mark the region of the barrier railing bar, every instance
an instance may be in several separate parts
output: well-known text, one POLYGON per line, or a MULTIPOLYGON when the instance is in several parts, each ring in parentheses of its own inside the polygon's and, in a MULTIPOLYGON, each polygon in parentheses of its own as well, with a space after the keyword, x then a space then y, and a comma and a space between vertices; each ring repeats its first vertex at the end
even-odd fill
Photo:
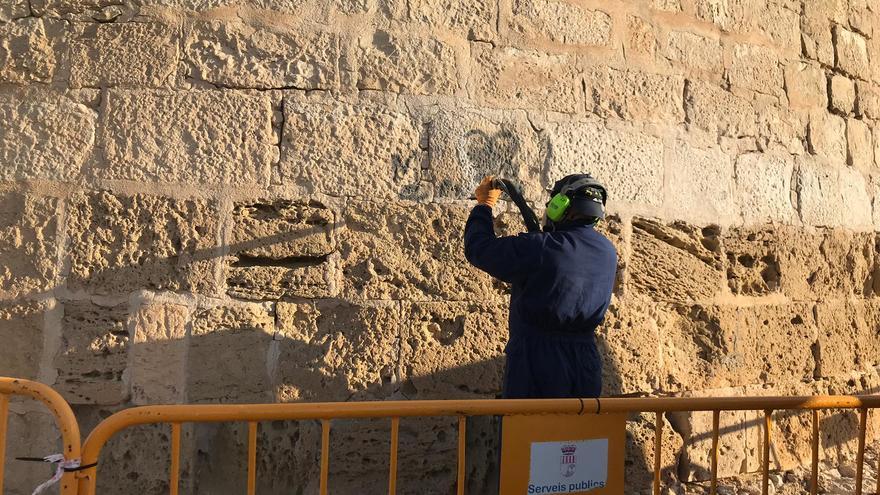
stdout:
POLYGON ((8 416, 9 398, 7 394, 0 394, 0 494, 4 493, 4 475, 5 461, 6 441, 8 416))
POLYGON ((717 477, 718 471, 717 466, 719 442, 720 420, 720 411, 713 411, 713 433, 711 451, 711 472, 710 495, 716 495, 717 489, 717 477))
POLYGON ((171 429, 172 433, 171 438, 171 463, 169 481, 171 495, 177 495, 179 490, 179 477, 180 441, 181 423, 171 423, 171 429))
POLYGON ((247 491, 248 495, 254 495, 256 491, 256 457, 257 433, 258 423, 254 421, 250 421, 248 424, 248 478, 247 491))
POLYGON ((660 495, 660 478, 661 462, 662 440, 663 416, 661 412, 655 412, 655 434, 654 457, 653 489, 653 495, 660 495))
POLYGON ((769 487, 769 469, 770 447, 771 436, 772 416, 772 410, 769 409, 764 411, 764 427, 763 446, 762 469, 762 495, 768 495, 769 487))
POLYGON ((861 408, 859 412, 860 413, 859 422, 859 428, 858 447, 856 463, 856 495, 861 495, 863 490, 863 473, 864 455, 866 435, 866 423, 868 410, 865 408, 861 408))
POLYGON ((393 417, 391 420, 391 441, 390 450, 389 473, 389 495, 393 495, 396 493, 397 473, 398 451, 399 427, 400 417, 393 417))
POLYGON ((811 444, 812 450, 810 495, 817 495, 818 491, 818 467, 819 445, 819 410, 812 410, 812 429, 811 444))
POLYGON ((465 465, 466 461, 465 457, 466 451, 466 416, 462 415, 459 415, 458 420, 458 449, 457 484, 457 495, 464 495, 465 491, 465 465))
POLYGON ((330 419, 322 419, 322 445, 321 454, 320 477, 320 487, 319 491, 320 495, 327 495, 328 491, 329 457, 329 449, 330 419))

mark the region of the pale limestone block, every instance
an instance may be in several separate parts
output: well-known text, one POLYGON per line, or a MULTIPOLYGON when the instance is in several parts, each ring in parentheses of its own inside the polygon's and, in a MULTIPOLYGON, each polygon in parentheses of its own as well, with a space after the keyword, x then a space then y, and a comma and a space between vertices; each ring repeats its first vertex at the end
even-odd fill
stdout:
POLYGON ((839 176, 837 168, 819 160, 803 159, 798 165, 797 177, 798 205, 801 220, 806 224, 811 225, 832 227, 841 225, 843 221, 844 207, 840 202, 840 191, 839 176))
POLYGON ((874 150, 872 139, 871 130, 864 121, 851 118, 847 120, 847 141, 848 145, 847 162, 849 165, 864 173, 870 172, 874 167, 874 150))
POLYGON ((107 163, 98 173, 101 178, 194 183, 264 184, 268 182, 271 162, 277 160, 278 150, 272 127, 272 108, 269 96, 245 94, 233 91, 132 91, 110 90, 106 97, 106 107, 102 121, 104 131, 102 142, 107 163))
POLYGON ((792 108, 811 109, 826 109, 828 105, 827 81, 824 71, 816 63, 790 62, 785 69, 785 83, 789 104, 792 108))
POLYGON ((649 56, 653 56, 657 49, 657 39, 655 27, 649 22, 639 16, 631 15, 627 17, 628 36, 627 38, 628 54, 632 53, 649 56))
POLYGON ((87 301, 64 301, 60 348, 53 360, 58 374, 54 387, 70 404, 118 404, 127 401, 131 391, 124 375, 128 366, 128 357, 131 341, 128 325, 128 311, 125 305, 107 307, 87 301))
POLYGON ((855 111, 858 116, 873 119, 880 119, 880 87, 874 84, 861 81, 856 81, 856 94, 855 111))
POLYGON ((651 0, 650 4, 651 8, 662 11, 671 12, 678 12, 682 10, 681 1, 679 0, 651 0))
MULTIPOLYGON (((248 0, 244 3, 240 0, 139 0, 138 5, 152 7, 170 7, 186 12, 207 13, 209 17, 217 12, 235 12, 235 8, 245 7, 258 10, 269 16, 274 16, 278 13, 313 23, 326 24, 332 19, 339 19, 339 16, 354 16, 366 14, 372 9, 376 9, 376 5, 368 0, 248 0)), ((120 0, 37 0, 41 1, 64 2, 89 2, 104 1, 116 2, 120 0)))
POLYGON ((584 77, 589 110, 604 118, 613 117, 630 120, 671 123, 684 121, 683 95, 684 79, 680 76, 670 76, 643 72, 629 69, 621 70, 605 66, 590 68, 584 77))
POLYGON ((860 230, 870 230, 873 226, 871 200, 869 195, 865 178, 859 170, 852 167, 847 167, 839 169, 840 193, 839 203, 846 209, 842 217, 844 226, 860 230))
POLYGON ((75 37, 70 50, 71 65, 70 76, 70 87, 97 87, 120 86, 155 87, 173 85, 179 58, 179 37, 178 28, 158 23, 110 23, 106 24, 87 24, 79 27, 80 31, 75 37))
POLYGON ((603 395, 651 393, 660 388, 660 337, 657 322, 657 313, 662 310, 655 304, 649 301, 631 297, 615 300, 606 314, 604 322, 596 331, 596 341, 603 358, 603 395))
POLYGON ((78 193, 71 198, 67 206, 67 233, 69 240, 67 286, 74 290, 87 290, 95 294, 117 295, 141 289, 188 291, 205 294, 214 294, 215 289, 213 260, 217 255, 219 213, 215 202, 194 199, 179 200, 144 194, 129 196, 104 192, 78 193))
POLYGON ((474 97, 480 102, 491 107, 536 109, 567 113, 576 113, 584 110, 584 102, 580 76, 575 64, 575 57, 565 54, 551 55, 511 48, 491 47, 484 44, 473 44, 472 48, 471 85, 474 97))
POLYGON ((133 403, 138 405, 157 404, 172 404, 185 402, 185 396, 187 349, 187 325, 189 321, 189 308, 176 304, 147 302, 139 307, 132 316, 133 322, 131 352, 131 362, 129 372, 133 403))
MULTIPOLYGON (((626 428, 627 432, 626 450, 626 457, 624 461, 624 476, 627 493, 651 493, 654 476, 653 471, 655 439, 655 425, 656 417, 654 413, 636 413, 627 418, 626 428)), ((662 486, 671 486, 677 483, 679 458, 683 444, 682 437, 670 421, 668 416, 661 413, 663 425, 661 442, 662 444, 660 461, 661 468, 660 476, 662 486)))
POLYGON ((455 94, 461 85, 457 56, 459 47, 436 38, 420 36, 408 33, 377 30, 369 35, 358 39, 355 49, 355 61, 357 77, 356 85, 358 90, 374 90, 398 93, 423 94, 455 94))
POLYGON ((35 402, 25 399, 29 402, 21 403, 15 400, 10 404, 4 448, 5 452, 5 475, 4 492, 11 494, 32 494, 35 487, 43 483, 51 476, 45 464, 37 462, 23 462, 15 459, 19 456, 43 457, 46 452, 57 452, 61 443, 61 436, 51 411, 35 402))
POLYGON ((729 157, 718 149, 700 149, 692 147, 681 141, 677 141, 673 146, 666 149, 664 158, 666 184, 665 205, 675 218, 698 223, 725 223, 735 220, 738 214, 734 200, 734 167, 729 157))
POLYGON ((778 58, 775 52, 771 49, 757 45, 737 44, 733 47, 732 59, 728 68, 728 75, 731 85, 753 90, 762 93, 775 95, 783 88, 783 73, 779 66, 778 58))
POLYGON ((635 218, 633 224, 627 289, 656 301, 677 303, 712 299, 721 291, 723 275, 720 249, 718 242, 719 229, 715 227, 698 228, 681 222, 665 223, 651 219, 635 218))
POLYGON ((720 73, 723 68, 722 51, 720 41, 716 38, 707 37, 684 31, 669 31, 663 52, 667 59, 681 63, 690 68, 713 73, 720 73))
POLYGON ((832 23, 846 23, 846 0, 830 0, 826 1, 804 2, 803 7, 802 27, 804 39, 808 41, 815 46, 815 53, 809 55, 814 59, 827 66, 834 66, 835 60, 835 50, 831 28, 832 23))
POLYGON ((855 93, 855 86, 852 80, 842 75, 834 75, 831 80, 830 91, 830 95, 831 109, 846 115, 852 112, 854 106, 856 94, 855 93))
POLYGON ((82 14, 91 14, 103 8, 110 6, 119 4, 119 0, 34 0, 30 1, 31 9, 36 16, 61 17, 66 19, 75 18, 82 14))
POLYGON ((0 132, 0 180, 31 179, 45 179, 65 181, 73 181, 80 176, 81 168, 88 159, 95 141, 96 117, 95 112, 59 94, 40 88, 8 88, 0 89, 0 122, 4 123, 4 132, 0 132))
POLYGON ((57 253, 58 245, 57 239, 58 223, 57 216, 59 201, 55 198, 37 196, 32 194, 12 191, 2 191, 0 195, 0 298, 11 298, 45 293, 53 289, 58 273, 57 253))
POLYGON ((868 57, 867 46, 865 39, 861 34, 850 31, 838 25, 834 29, 835 66, 844 72, 862 79, 869 79, 871 76, 871 68, 868 57))
POLYGON ((820 377, 841 376, 848 375, 855 371, 870 371, 876 366, 880 352, 880 337, 876 331, 879 307, 874 303, 859 299, 846 299, 844 300, 822 301, 816 306, 816 315, 819 328, 819 334, 815 354, 817 358, 817 372, 820 377))
POLYGON ((716 24, 724 31, 729 32, 737 31, 742 32, 748 32, 752 26, 748 23, 753 20, 757 5, 756 0, 695 0, 694 4, 695 14, 698 19, 716 24))
POLYGON ((277 88, 316 89, 328 90, 337 88, 339 84, 338 65, 340 54, 339 36, 331 33, 306 29, 272 30, 257 27, 238 21, 207 21, 194 23, 185 41, 184 58, 191 70, 190 77, 223 87, 267 89, 277 88))
POLYGON ((791 223, 798 216, 791 199, 794 163, 789 154, 747 153, 739 156, 736 161, 735 169, 736 185, 736 202, 745 224, 761 224, 771 222, 791 223))
POLYGON ((785 5, 771 1, 765 3, 754 12, 747 12, 748 17, 754 15, 756 28, 771 38, 773 46, 792 54, 800 55, 801 49, 801 6, 799 2, 791 5, 785 5))
POLYGON ((0 356, 0 375, 33 380, 38 380, 40 373, 40 364, 44 346, 44 315, 48 308, 48 303, 42 302, 19 303, 11 302, 0 302, 0 336, 4 343, 0 356))
POLYGON ((687 119, 691 125, 710 132, 737 138, 758 135, 756 112, 750 101, 735 95, 715 85, 699 82, 689 82, 686 86, 685 107, 687 119))
POLYGON ((846 164, 847 149, 846 132, 846 121, 841 117, 818 110, 810 114, 809 129, 809 143, 811 152, 827 159, 835 164, 846 164))
POLYGON ((303 186, 332 196, 361 197, 402 197, 415 199, 424 197, 424 187, 422 183, 422 167, 424 151, 421 147, 422 129, 420 122, 409 114, 377 104, 367 103, 351 104, 322 99, 312 100, 286 96, 284 106, 285 122, 281 145, 284 151, 280 165, 282 181, 303 186))
POLYGON ((874 152, 875 166, 880 169, 880 125, 875 124, 872 132, 874 147, 874 152))
MULTIPOLYGON (((55 51, 53 47, 53 37, 48 32, 47 23, 40 19, 30 18, 0 24, 0 82, 9 83, 51 82, 57 68, 57 61, 55 51)), ((27 11, 27 2, 24 7, 27 11)))
POLYGON ((615 202, 657 205, 662 204, 663 170, 663 144, 658 138, 635 132, 609 129, 598 123, 561 123, 549 132, 552 149, 552 155, 548 170, 549 184, 569 174, 578 173, 590 173, 606 186, 609 192, 609 201, 615 202))
POLYGON ((512 14, 507 27, 513 32, 528 39, 542 39, 569 45, 596 46, 605 46, 610 42, 612 27, 612 17, 601 10, 589 10, 569 1, 533 0, 512 0, 512 14))
POLYGON ((497 38, 497 26, 498 6, 497 2, 486 0, 476 0, 468 2, 462 2, 454 0, 407 0, 408 18, 436 29, 448 30, 449 29, 466 34, 468 40, 491 41, 497 38))

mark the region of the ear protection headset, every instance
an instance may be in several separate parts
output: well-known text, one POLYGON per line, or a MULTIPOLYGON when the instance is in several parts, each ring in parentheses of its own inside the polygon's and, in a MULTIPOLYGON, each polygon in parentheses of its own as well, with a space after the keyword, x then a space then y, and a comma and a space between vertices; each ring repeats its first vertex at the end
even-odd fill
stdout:
POLYGON ((589 174, 566 177, 556 183, 554 189, 555 193, 547 204, 546 213, 547 218, 554 222, 559 222, 572 207, 572 202, 578 202, 576 208, 585 215, 603 219, 605 214, 604 210, 607 194, 604 187, 589 174))

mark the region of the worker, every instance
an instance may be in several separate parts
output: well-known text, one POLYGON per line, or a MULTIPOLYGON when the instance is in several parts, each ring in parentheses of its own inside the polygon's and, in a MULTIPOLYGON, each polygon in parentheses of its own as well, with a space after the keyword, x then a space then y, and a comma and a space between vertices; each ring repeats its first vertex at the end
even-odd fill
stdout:
POLYGON ((616 275, 617 253, 609 240, 594 228, 605 217, 606 189, 588 174, 568 175, 555 183, 545 214, 543 232, 496 237, 493 226, 492 208, 502 194, 491 176, 484 178, 475 191, 477 202, 466 223, 464 238, 465 256, 473 266, 511 285, 509 320, 509 340, 505 349, 506 359, 502 394, 503 398, 540 398, 599 397, 603 378, 601 360, 595 341, 595 330, 602 322, 609 305, 616 275))

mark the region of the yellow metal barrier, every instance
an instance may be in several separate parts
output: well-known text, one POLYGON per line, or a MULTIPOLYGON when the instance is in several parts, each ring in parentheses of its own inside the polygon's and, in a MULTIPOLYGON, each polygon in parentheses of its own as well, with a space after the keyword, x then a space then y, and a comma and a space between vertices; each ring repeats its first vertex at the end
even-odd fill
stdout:
MULTIPOLYGON (((11 395, 25 396, 42 402, 53 415, 62 436, 63 454, 66 461, 80 460, 81 439, 77 421, 70 407, 61 395, 46 385, 28 380, 4 377, 0 377, 0 493, 3 493, 3 488, 9 397, 11 395)), ((74 472, 64 472, 60 482, 62 495, 76 495, 78 490, 74 472)))
MULTIPOLYGON (((83 447, 83 465, 96 464, 102 448, 113 435, 129 426, 170 422, 172 426, 171 466, 171 494, 177 494, 180 442, 180 424, 187 422, 248 422, 248 494, 254 494, 256 475, 255 459, 257 423, 261 421, 316 419, 322 422, 322 444, 319 487, 322 495, 327 493, 329 467, 329 439, 331 420, 358 418, 391 418, 391 444, 389 482, 389 493, 395 493, 397 476, 397 444, 400 417, 448 416, 459 418, 457 493, 464 494, 465 468, 465 430, 467 416, 554 414, 586 415, 600 413, 656 412, 654 471, 654 493, 658 495, 660 488, 662 413, 677 411, 713 411, 713 430, 711 456, 711 494, 716 493, 719 420, 721 411, 763 410, 762 494, 768 494, 769 459, 773 412, 780 410, 813 410, 811 494, 816 494, 818 486, 818 411, 824 409, 857 409, 860 415, 857 459, 856 494, 861 495, 867 414, 868 410, 880 407, 880 396, 818 396, 811 397, 648 398, 558 399, 523 400, 416 401, 359 402, 347 403, 301 403, 246 405, 171 405, 138 407, 119 412, 102 421, 89 436, 83 447)), ((94 495, 97 477, 97 466, 78 472, 80 495, 94 495)))

